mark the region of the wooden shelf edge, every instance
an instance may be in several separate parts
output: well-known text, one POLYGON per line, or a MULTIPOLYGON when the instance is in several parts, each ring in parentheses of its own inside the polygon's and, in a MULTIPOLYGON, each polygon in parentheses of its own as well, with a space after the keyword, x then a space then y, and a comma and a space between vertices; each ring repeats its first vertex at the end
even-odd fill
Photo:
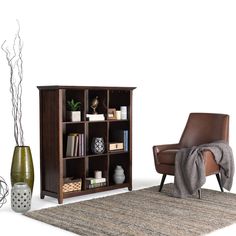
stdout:
POLYGON ((87 156, 74 156, 72 157, 63 157, 63 160, 67 160, 78 159, 83 159, 87 156))
POLYGON ((59 195, 55 192, 47 191, 48 190, 43 190, 41 193, 42 195, 47 196, 53 197, 57 198, 58 196, 59 195))
POLYGON ((109 151, 109 155, 112 156, 110 155, 123 154, 127 154, 130 152, 128 151, 124 151, 120 150, 122 151, 109 151))
POLYGON ((67 157, 63 157, 63 160, 67 160, 78 159, 90 158, 103 156, 107 156, 108 154, 109 153, 105 153, 101 154, 92 154, 84 156, 79 156, 67 157))
POLYGON ((92 154, 84 156, 79 156, 67 157, 63 157, 63 160, 67 160, 78 159, 90 158, 103 156, 107 156, 109 154, 110 156, 114 155, 123 154, 127 154, 130 152, 128 151, 109 151, 108 153, 98 154, 92 154))
POLYGON ((101 187, 90 189, 89 189, 78 191, 63 193, 63 198, 68 198, 82 195, 95 193, 100 192, 102 192, 112 190, 123 188, 129 187, 129 183, 126 183, 122 184, 116 184, 108 186, 101 187))
POLYGON ((94 123, 109 122, 113 123, 116 122, 128 122, 129 120, 127 119, 125 120, 104 120, 90 121, 82 121, 76 122, 66 121, 62 121, 62 124, 73 124, 71 125, 76 124, 81 124, 90 123, 94 123))
POLYGON ((137 88, 135 87, 121 87, 115 86, 117 87, 111 86, 80 86, 76 86, 60 85, 41 85, 36 87, 40 90, 48 90, 65 89, 71 89, 86 90, 84 89, 93 90, 133 90, 137 88))

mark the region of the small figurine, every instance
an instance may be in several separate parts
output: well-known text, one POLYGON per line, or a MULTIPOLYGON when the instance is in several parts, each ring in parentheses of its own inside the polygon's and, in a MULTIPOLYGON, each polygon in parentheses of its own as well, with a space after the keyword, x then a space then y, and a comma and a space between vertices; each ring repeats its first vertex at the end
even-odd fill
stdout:
POLYGON ((91 107, 93 110, 93 114, 97 114, 96 108, 97 109, 99 103, 98 98, 98 96, 97 96, 92 100, 90 108, 91 107))

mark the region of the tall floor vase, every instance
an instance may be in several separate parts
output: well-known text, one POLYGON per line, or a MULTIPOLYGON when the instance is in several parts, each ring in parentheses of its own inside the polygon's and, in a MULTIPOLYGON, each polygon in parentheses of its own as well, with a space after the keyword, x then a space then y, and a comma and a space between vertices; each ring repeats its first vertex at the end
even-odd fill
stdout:
POLYGON ((11 183, 12 187, 15 183, 22 182, 27 183, 31 190, 31 195, 33 191, 34 179, 34 170, 32 157, 30 147, 28 146, 16 146, 14 150, 11 169, 11 183))

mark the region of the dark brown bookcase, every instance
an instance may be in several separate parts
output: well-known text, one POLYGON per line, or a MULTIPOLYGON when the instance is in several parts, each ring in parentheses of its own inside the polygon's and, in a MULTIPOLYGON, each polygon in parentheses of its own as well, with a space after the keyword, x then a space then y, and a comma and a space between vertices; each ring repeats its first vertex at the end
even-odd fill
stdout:
POLYGON ((126 187, 132 191, 132 94, 135 87, 98 87, 76 86, 38 86, 40 103, 40 157, 41 191, 41 199, 47 196, 56 197, 61 204, 65 198, 126 187), (77 133, 84 134, 84 145, 85 155, 68 157, 66 156, 67 136, 71 133, 77 133), (112 135, 117 130, 128 130, 128 146, 125 150, 109 151, 109 145, 112 135), (72 122, 67 119, 67 101, 73 99, 81 101, 81 122, 72 122), (98 187, 90 189, 86 186, 85 179, 93 176, 95 170, 102 170, 102 178, 106 178, 106 186, 98 187), (86 119, 86 114, 92 114, 91 103, 92 99, 97 96, 99 99, 99 104, 97 108, 97 113, 105 115, 105 120, 99 121, 90 121, 86 119), (64 180, 69 177, 82 180, 81 190, 66 192, 63 191, 64 180), (111 108, 119 110, 121 106, 127 106, 127 120, 108 119, 108 109, 111 108), (91 144, 93 137, 103 137, 105 144, 105 152, 101 154, 94 154, 91 150, 91 144), (124 170, 125 176, 125 180, 123 184, 114 184, 113 177, 114 170, 117 165, 121 165, 124 170))

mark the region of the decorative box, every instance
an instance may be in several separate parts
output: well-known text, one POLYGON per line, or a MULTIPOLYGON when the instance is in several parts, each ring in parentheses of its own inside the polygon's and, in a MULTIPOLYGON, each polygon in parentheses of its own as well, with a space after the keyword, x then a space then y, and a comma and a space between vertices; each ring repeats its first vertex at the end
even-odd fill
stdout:
POLYGON ((82 186, 82 179, 77 179, 65 178, 64 181, 63 187, 63 191, 64 193, 69 192, 76 191, 80 191, 82 186))

